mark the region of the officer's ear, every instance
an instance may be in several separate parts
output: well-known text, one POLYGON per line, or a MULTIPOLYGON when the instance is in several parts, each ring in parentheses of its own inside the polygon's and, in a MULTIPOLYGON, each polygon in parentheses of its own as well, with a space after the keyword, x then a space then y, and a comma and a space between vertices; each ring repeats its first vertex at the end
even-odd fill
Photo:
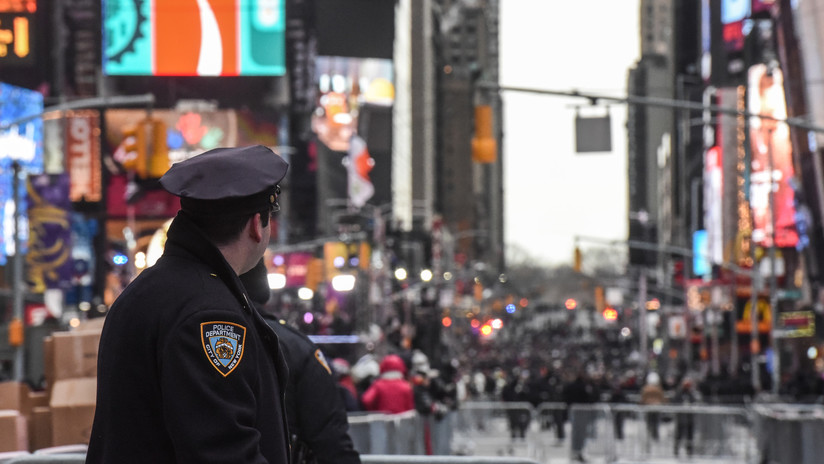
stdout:
POLYGON ((249 225, 249 236, 256 242, 263 240, 264 235, 264 230, 267 224, 264 224, 264 220, 266 220, 261 213, 255 213, 255 215, 251 218, 247 224, 249 225))

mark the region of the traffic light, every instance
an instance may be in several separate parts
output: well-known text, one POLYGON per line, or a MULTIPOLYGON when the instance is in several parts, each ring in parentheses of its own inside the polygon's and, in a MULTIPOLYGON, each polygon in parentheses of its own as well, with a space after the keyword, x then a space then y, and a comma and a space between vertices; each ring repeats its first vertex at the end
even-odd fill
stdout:
POLYGON ((471 141, 472 147, 472 161, 479 163, 494 163, 497 158, 497 142, 493 136, 492 123, 492 108, 488 105, 479 105, 475 107, 475 134, 471 141))
POLYGON ((601 311, 605 309, 606 305, 605 301, 604 288, 601 286, 596 286, 594 292, 595 292, 594 297, 596 310, 601 311))
POLYGON ((121 130, 124 137, 123 142, 121 146, 125 152, 122 164, 125 169, 133 172, 139 177, 144 178, 147 176, 148 168, 147 163, 146 128, 142 121, 126 127, 121 130))
POLYGON ((574 250, 573 268, 575 272, 579 273, 581 272, 582 256, 580 248, 576 246, 574 250))
POLYGON ((8 328, 8 342, 9 346, 14 347, 19 347, 23 345, 24 341, 24 324, 20 318, 14 317, 10 322, 8 328))
POLYGON ((323 281, 324 262, 322 258, 313 258, 308 262, 305 286, 315 292, 317 291, 318 285, 323 281))
POLYGON ((149 119, 142 122, 146 126, 147 138, 149 142, 147 157, 149 162, 148 170, 150 178, 159 178, 163 176, 170 167, 167 139, 167 130, 166 125, 161 119, 149 119))
POLYGON ((133 125, 125 127, 122 131, 124 138, 122 147, 125 152, 123 164, 124 169, 134 172, 141 179, 154 178, 160 178, 170 167, 168 152, 166 124, 161 120, 153 118, 147 118, 133 125))

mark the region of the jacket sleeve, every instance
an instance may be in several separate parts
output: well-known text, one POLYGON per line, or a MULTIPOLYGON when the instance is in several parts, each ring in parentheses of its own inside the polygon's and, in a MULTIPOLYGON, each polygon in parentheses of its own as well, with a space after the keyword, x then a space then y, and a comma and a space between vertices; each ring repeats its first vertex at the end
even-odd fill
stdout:
POLYGON ((376 410, 378 399, 378 389, 374 381, 364 392, 361 396, 361 402, 363 405, 365 410, 370 411, 376 410))
POLYGON ((303 368, 298 370, 301 376, 296 379, 295 397, 298 406, 297 411, 300 436, 306 443, 319 464, 360 464, 359 454, 355 449, 349 433, 348 416, 334 379, 329 371, 320 349, 313 345, 308 345, 312 355, 305 357, 303 368))
POLYGON ((162 405, 165 423, 171 437, 178 462, 195 463, 224 463, 237 462, 266 464, 259 445, 260 435, 257 429, 258 401, 255 387, 258 383, 257 358, 265 354, 246 349, 255 330, 237 314, 227 311, 202 311, 196 313, 171 330, 165 344, 161 347, 159 363, 161 376, 159 397, 166 399, 162 405), (240 360, 228 375, 217 368, 207 351, 208 341, 201 335, 202 323, 220 321, 234 324, 245 329, 241 342, 242 350, 240 360))

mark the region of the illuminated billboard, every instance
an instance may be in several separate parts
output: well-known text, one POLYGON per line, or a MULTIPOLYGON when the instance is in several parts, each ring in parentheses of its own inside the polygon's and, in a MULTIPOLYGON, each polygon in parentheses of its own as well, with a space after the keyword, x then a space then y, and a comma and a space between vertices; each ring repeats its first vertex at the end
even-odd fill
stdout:
MULTIPOLYGON (((10 126, 5 130, 0 130, 0 212, 0 265, 5 265, 7 255, 14 255, 14 232, 15 196, 12 192, 14 182, 12 162, 16 162, 20 166, 21 174, 40 174, 43 170, 43 146, 42 117, 37 117, 25 122, 17 123, 20 119, 43 113, 43 96, 38 92, 6 84, 0 83, 0 127, 10 126)), ((21 240, 24 246, 28 239, 26 223, 25 182, 21 175, 17 196, 20 200, 20 217, 23 223, 20 227, 21 240)))
POLYGON ((764 247, 772 246, 774 237, 775 245, 781 247, 794 247, 798 242, 798 235, 795 225, 795 195, 791 182, 795 174, 789 127, 784 121, 787 116, 786 102, 783 87, 783 75, 781 69, 770 67, 764 64, 756 64, 749 69, 748 80, 748 112, 765 117, 750 117, 750 134, 752 158, 751 163, 750 192, 750 205, 753 216, 753 241, 764 247), (773 223, 776 229, 773 234, 773 223))
POLYGON ((103 0, 103 70, 106 75, 201 76, 269 76, 285 74, 285 0, 156 0, 143 2, 132 0, 103 0))
POLYGON ((33 48, 34 42, 34 20, 37 9, 37 0, 0 0, 0 68, 7 66, 24 66, 34 64, 33 48))

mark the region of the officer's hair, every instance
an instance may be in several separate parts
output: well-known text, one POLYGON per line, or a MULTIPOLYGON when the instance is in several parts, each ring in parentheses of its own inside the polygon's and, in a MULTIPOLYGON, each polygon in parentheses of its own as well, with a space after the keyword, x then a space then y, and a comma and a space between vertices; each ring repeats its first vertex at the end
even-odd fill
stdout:
MULTIPOLYGON (((220 216, 208 216, 189 214, 192 220, 216 246, 220 246, 225 245, 237 239, 250 219, 257 213, 253 213, 239 216, 230 215, 220 216)), ((260 215, 261 227, 266 227, 270 219, 270 214, 268 208, 258 212, 260 215)))

